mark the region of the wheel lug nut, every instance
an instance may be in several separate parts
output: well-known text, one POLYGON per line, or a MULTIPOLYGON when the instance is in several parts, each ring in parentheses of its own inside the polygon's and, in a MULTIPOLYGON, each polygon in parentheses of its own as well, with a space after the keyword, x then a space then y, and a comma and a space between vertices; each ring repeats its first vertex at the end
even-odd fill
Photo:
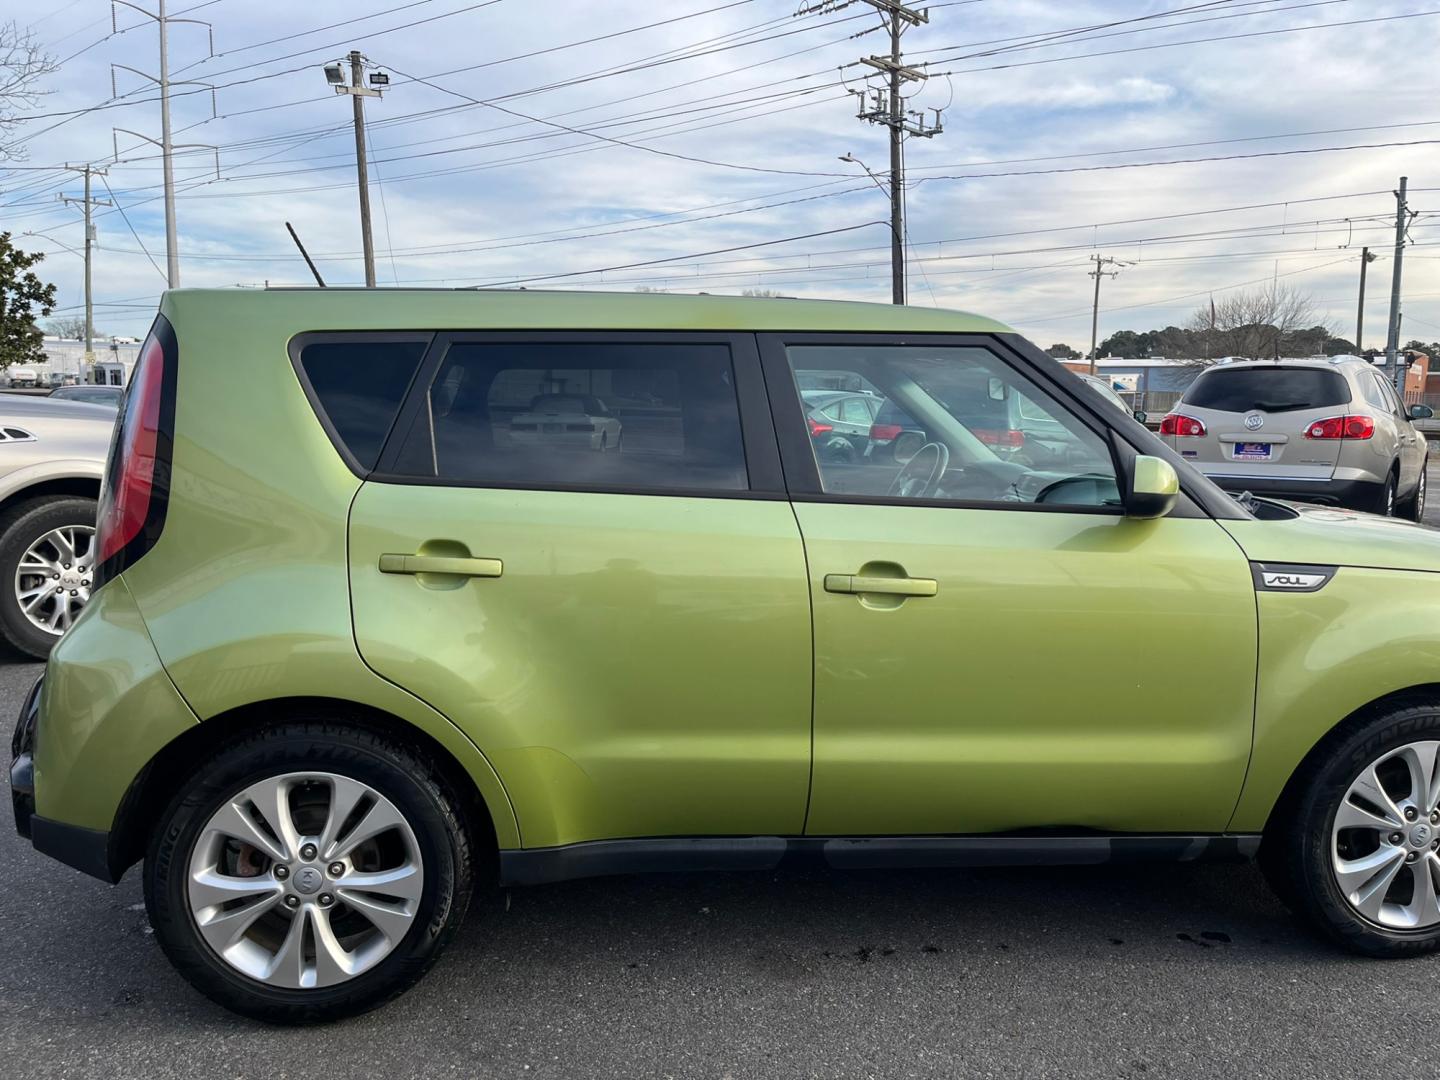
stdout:
POLYGON ((316 858, 317 850, 314 844, 307 844, 301 846, 300 853, 301 857, 307 861, 316 858))
POLYGON ((327 869, 330 877, 338 877, 344 874, 345 868, 344 863, 336 861, 330 864, 327 869))
POLYGON ((53 579, 57 580, 59 579, 61 575, 59 573, 55 573, 51 575, 53 579))
POLYGON ((319 905, 322 907, 328 907, 332 905, 334 901, 334 897, 327 893, 322 893, 318 899, 319 905))
POLYGON ((1413 807, 1406 807, 1404 813, 1407 820, 1415 820, 1417 816, 1417 810, 1413 807))
POLYGON ((281 864, 275 866, 273 872, 275 877, 279 880, 285 880, 289 875, 289 870, 287 866, 281 864))
MULTIPOLYGON (((1403 842, 1403 837, 1401 833, 1396 832, 1391 834, 1388 841, 1393 845, 1398 845, 1403 842)), ((278 875, 278 868, 277 873, 278 875)))
POLYGON ((1413 852, 1406 853, 1405 860, 1408 863, 1413 863, 1417 858, 1417 853, 1413 852))
POLYGON ((290 895, 285 898, 284 902, 287 907, 293 909, 298 907, 300 902, 298 896, 290 895))

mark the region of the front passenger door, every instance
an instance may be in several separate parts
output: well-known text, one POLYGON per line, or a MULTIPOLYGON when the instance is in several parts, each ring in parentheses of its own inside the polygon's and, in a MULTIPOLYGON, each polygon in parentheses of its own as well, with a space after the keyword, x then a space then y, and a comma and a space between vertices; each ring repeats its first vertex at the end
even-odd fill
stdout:
POLYGON ((1248 560, 1227 533, 1187 499, 1165 520, 1133 520, 1123 515, 1105 422, 993 339, 774 336, 761 340, 790 488, 806 549, 814 618, 815 678, 814 767, 806 832, 810 835, 958 834, 1030 829, 1183 832, 1223 831, 1238 797, 1250 750, 1256 663, 1256 607, 1248 560), (852 372, 883 392, 927 431, 929 443, 905 463, 816 461, 805 440, 795 383, 815 370, 852 372), (1002 399, 1017 393, 1070 434, 1077 448, 1062 461, 1028 458, 1023 445, 998 452, 958 419, 986 411, 964 395, 979 392, 1002 399))

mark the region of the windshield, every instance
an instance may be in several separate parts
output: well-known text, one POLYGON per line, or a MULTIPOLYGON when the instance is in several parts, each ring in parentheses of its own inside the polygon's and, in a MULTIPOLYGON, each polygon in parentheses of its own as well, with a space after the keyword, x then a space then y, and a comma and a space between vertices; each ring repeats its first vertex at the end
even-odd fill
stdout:
POLYGON ((1227 369, 1211 369, 1201 374, 1183 396, 1182 402, 1195 407, 1233 412, 1278 412, 1339 406, 1349 403, 1351 394, 1344 377, 1334 370, 1320 368, 1275 366, 1227 369))

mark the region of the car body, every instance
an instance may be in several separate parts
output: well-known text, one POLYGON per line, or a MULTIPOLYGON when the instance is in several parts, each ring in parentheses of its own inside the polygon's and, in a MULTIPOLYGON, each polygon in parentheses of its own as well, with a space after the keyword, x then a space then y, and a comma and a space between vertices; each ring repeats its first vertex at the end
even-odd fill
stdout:
POLYGON ((1206 367, 1196 378, 1161 424, 1161 437, 1224 489, 1406 516, 1418 522, 1424 508, 1427 441, 1411 420, 1429 414, 1427 406, 1407 407, 1382 373, 1362 357, 1233 362, 1206 367))
POLYGON ((109 460, 98 542, 104 583, 55 649, 15 731, 11 777, 17 824, 38 850, 111 882, 140 859, 150 920, 160 945, 195 986, 232 1009, 273 1021, 315 1021, 374 1007, 413 983, 460 924, 473 883, 519 885, 659 869, 772 869, 793 856, 844 868, 1261 857, 1289 903, 1328 936, 1377 955, 1408 955, 1440 945, 1432 826, 1440 823, 1440 534, 1369 515, 1230 498, 1155 437, 1003 324, 963 313, 859 303, 465 290, 172 290, 136 368, 109 460), (905 463, 817 456, 801 385, 837 370, 893 400, 928 435, 905 463), (511 440, 513 415, 532 407, 537 379, 585 387, 625 428, 619 451, 511 440), (996 413, 1063 429, 1070 454, 1031 465, 980 437, 996 413))
POLYGON ((7 371, 10 386, 14 388, 35 388, 40 382, 41 374, 37 368, 26 366, 11 366, 7 371))
POLYGON ((832 461, 853 461, 864 454, 870 441, 872 427, 883 400, 873 394, 843 391, 801 390, 801 397, 807 412, 807 425, 817 453, 832 461))
POLYGON ((58 386, 48 395, 51 399, 77 402, 108 407, 117 410, 123 397, 123 388, 115 386, 107 386, 70 383, 58 386))

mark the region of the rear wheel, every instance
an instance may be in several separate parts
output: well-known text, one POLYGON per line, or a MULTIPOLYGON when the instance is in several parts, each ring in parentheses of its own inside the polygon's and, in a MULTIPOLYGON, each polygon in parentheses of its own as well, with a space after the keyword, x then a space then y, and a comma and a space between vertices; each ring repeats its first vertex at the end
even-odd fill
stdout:
POLYGON ((1392 468, 1388 475, 1375 503, 1371 508, 1372 512, 1392 518, 1396 514, 1398 477, 1396 469, 1392 468))
POLYGON ((1265 836, 1261 864, 1277 893, 1296 912, 1323 935, 1353 951, 1376 957, 1405 957, 1434 951, 1440 944, 1440 708, 1429 704, 1395 707, 1351 731, 1325 758, 1307 765, 1298 794, 1278 807, 1265 836))
POLYGON ((302 1023, 330 1020, 366 1011, 402 993, 425 972, 462 921, 471 892, 472 850, 456 798, 436 781, 439 773, 422 755, 375 732, 316 722, 285 725, 246 736, 198 767, 166 811, 148 850, 144 874, 147 909, 158 940, 175 966, 202 993, 236 1012, 271 1022, 302 1023))
POLYGON ((0 632, 9 643, 29 655, 43 659, 88 601, 94 576, 96 500, 73 496, 47 496, 21 503, 0 517, 0 612, 0 632))
POLYGON ((1422 464, 1416 488, 1413 494, 1401 503, 1397 509, 1397 515, 1414 522, 1420 522, 1423 518, 1426 498, 1427 480, 1427 468, 1422 464))

